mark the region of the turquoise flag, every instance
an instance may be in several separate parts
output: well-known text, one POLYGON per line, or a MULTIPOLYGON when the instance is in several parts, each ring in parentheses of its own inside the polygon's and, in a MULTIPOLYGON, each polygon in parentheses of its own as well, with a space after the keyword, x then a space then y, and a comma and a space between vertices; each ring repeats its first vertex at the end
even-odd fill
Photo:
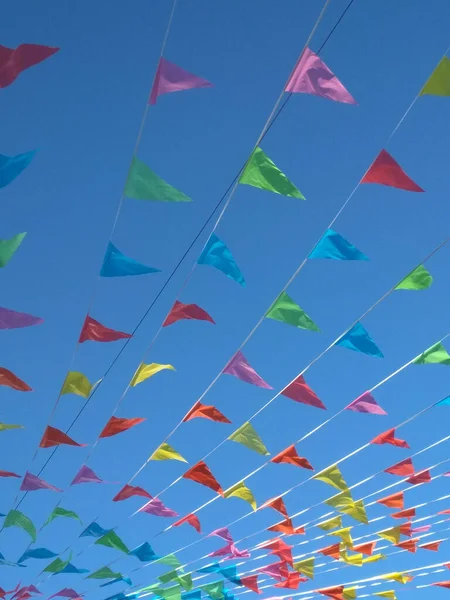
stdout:
POLYGON ((31 162, 36 152, 35 150, 29 152, 9 157, 11 156, 0 155, 0 189, 11 183, 31 162))
POLYGON ((357 323, 334 344, 342 347, 369 355, 384 358, 383 354, 379 348, 375 343, 361 323, 357 323))
POLYGON ((367 256, 365 255, 339 234, 332 229, 328 229, 327 231, 309 255, 309 259, 316 259, 349 260, 369 260, 367 256))
POLYGON ((237 282, 244 287, 246 284, 243 276, 237 265, 235 260, 227 246, 213 233, 207 243, 198 260, 198 264, 210 265, 221 271, 228 277, 237 282))
POLYGON ((160 272, 159 269, 147 266, 135 260, 124 255, 109 241, 100 274, 101 277, 111 277, 132 276, 158 272, 160 272))

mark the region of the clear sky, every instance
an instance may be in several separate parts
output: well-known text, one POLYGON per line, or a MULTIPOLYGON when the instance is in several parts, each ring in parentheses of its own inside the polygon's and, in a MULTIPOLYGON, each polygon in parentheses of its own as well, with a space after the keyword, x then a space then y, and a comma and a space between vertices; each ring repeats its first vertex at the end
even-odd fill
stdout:
MULTIPOLYGON (((112 241, 126 254, 162 270, 160 274, 124 279, 97 279, 156 65, 171 5, 169 0, 99 1, 17 0, 2 7, 2 44, 11 48, 25 42, 61 47, 60 53, 25 73, 0 93, 2 131, 0 153, 8 155, 39 149, 31 167, 2 191, 1 239, 26 230, 29 234, 6 269, 2 269, 2 306, 45 318, 43 326, 1 332, 2 364, 35 388, 30 395, 2 387, 1 421, 26 427, 0 434, 1 470, 38 472, 51 450, 40 450, 31 463, 67 369, 90 302, 92 316, 116 330, 131 331, 251 150, 307 38, 323 3, 317 0, 179 0, 164 57, 215 84, 213 88, 163 96, 150 111, 138 156, 162 177, 195 200, 188 205, 125 201, 112 241)), ((311 249, 387 139, 449 45, 450 5, 446 0, 356 0, 321 55, 359 103, 355 107, 305 95, 294 96, 264 141, 263 149, 307 197, 306 203, 241 185, 216 231, 229 247, 248 283, 245 289, 208 266, 197 267, 179 299, 201 305, 217 323, 180 322, 162 332, 145 362, 172 363, 177 371, 163 373, 127 393, 117 416, 148 418, 143 425, 97 445, 88 464, 110 485, 80 485, 66 491, 61 499, 62 507, 76 511, 86 527, 96 516, 103 527, 114 527, 130 549, 148 539, 160 556, 200 539, 187 524, 151 541, 171 521, 143 514, 128 518, 141 504, 137 498, 113 504, 111 498, 156 448, 217 375, 311 249)), ((426 193, 414 194, 379 186, 361 186, 333 227, 371 258, 370 262, 315 261, 307 264, 288 292, 320 327, 322 334, 300 330, 266 319, 243 351, 253 366, 277 392, 449 234, 448 140, 450 133, 450 98, 420 97, 387 148, 426 193)), ((386 356, 381 360, 339 348, 332 349, 309 370, 307 380, 329 409, 326 413, 281 397, 252 422, 272 454, 277 453, 450 332, 448 246, 426 264, 435 279, 430 290, 394 293, 363 322, 386 356)), ((449 393, 448 372, 444 366, 411 366, 376 391, 376 398, 389 414, 382 417, 345 412, 297 447, 318 471, 449 393)), ((72 431, 75 440, 91 445, 105 424, 206 241, 205 232, 72 431)), ((273 393, 223 375, 204 399, 224 412, 233 426, 197 420, 181 426, 170 442, 193 465, 272 398, 273 393)), ((60 518, 42 531, 36 545, 59 553, 71 545, 74 565, 92 571, 119 557, 114 550, 90 545, 94 538, 77 539, 81 525, 60 518)), ((449 555, 447 541, 438 552, 398 553, 374 565, 324 573, 300 589, 307 590, 444 561, 449 555)), ((225 489, 263 463, 264 459, 238 444, 226 443, 206 461, 225 489)), ((408 456, 408 451, 389 446, 372 446, 341 465, 350 486, 408 456)), ((270 465, 247 482, 260 503, 303 481, 310 473, 287 465, 270 465)), ((440 407, 402 428, 400 436, 417 452, 448 434, 448 411, 440 407)), ((41 477, 65 490, 91 448, 60 448, 41 477)), ((95 381, 103 375, 121 344, 81 345, 72 367, 95 381)), ((161 496, 165 504, 183 516, 213 497, 211 490, 184 480, 161 496)), ((205 533, 247 514, 249 506, 237 499, 220 499, 198 514, 205 533)), ((185 471, 185 465, 174 461, 150 464, 134 482, 155 495, 185 471)), ((100 599, 126 588, 120 583, 102 590, 80 575, 47 578, 40 588, 46 597, 66 586, 100 599)), ((19 507, 40 528, 60 497, 52 491, 31 492, 19 507)), ((328 498, 332 489, 312 481, 285 497, 290 515, 328 498)), ((37 583, 46 561, 30 560, 26 569, 2 567, 0 587, 37 583)), ((278 513, 264 509, 230 528, 236 541, 278 522, 278 513)), ((0 553, 15 562, 28 545, 29 537, 17 528, 0 531, 0 553)), ((407 507, 450 493, 448 477, 407 492, 407 507)), ((82 398, 64 395, 51 424, 65 430, 82 405, 82 398)), ((310 46, 317 51, 348 1, 333 0, 310 46)), ((444 443, 414 458, 418 471, 448 458, 449 445, 444 443)), ((221 539, 207 539, 179 554, 181 562, 195 561, 220 546, 221 539)), ((18 494, 18 479, 1 480, 0 512, 7 513, 18 494)), ((398 481, 393 475, 380 474, 354 491, 358 499, 398 481)), ((166 568, 156 565, 132 574, 133 584, 151 584, 166 568)), ((397 524, 389 518, 365 528, 346 517, 357 538, 397 524)), ((125 574, 140 564, 135 558, 123 556, 113 566, 125 574)), ((450 500, 423 507, 417 517, 432 515, 450 506, 450 500)), ((332 544, 333 537, 296 548, 296 555, 332 544)), ((328 512, 319 506, 294 522, 299 525, 328 512)), ((271 537, 266 531, 238 545, 241 549, 271 537)), ((443 522, 429 539, 446 538, 448 525, 443 522)), ((372 519, 389 513, 377 504, 368 511, 372 519)), ((448 578, 445 573, 416 580, 418 584, 448 578)), ((316 537, 320 530, 310 529, 306 538, 293 538, 293 544, 316 537)), ((430 596, 444 598, 445 590, 432 588, 430 596)), ((270 563, 269 559, 249 563, 250 569, 270 563)), ((449 470, 448 464, 435 468, 434 475, 449 470)), ((401 596, 422 594, 412 588, 401 596)))

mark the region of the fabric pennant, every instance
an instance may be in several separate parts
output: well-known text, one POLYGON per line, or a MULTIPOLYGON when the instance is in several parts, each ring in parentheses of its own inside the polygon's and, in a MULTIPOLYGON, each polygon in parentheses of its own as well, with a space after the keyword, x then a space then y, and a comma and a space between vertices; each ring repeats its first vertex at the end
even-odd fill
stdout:
POLYGON ((320 332, 319 328, 305 312, 293 300, 286 292, 282 292, 266 314, 265 317, 285 323, 303 329, 320 332))
POLYGON ((450 59, 446 56, 444 56, 432 73, 419 94, 419 96, 428 95, 439 96, 443 97, 450 96, 450 59))
POLYGON ((419 548, 432 551, 438 551, 441 544, 443 540, 439 540, 441 541, 430 542, 423 544, 420 545, 419 548))
POLYGON ((69 371, 67 375, 61 390, 60 395, 70 394, 72 393, 87 399, 90 395, 95 385, 96 384, 91 384, 87 377, 82 373, 73 371, 69 371))
POLYGON ((114 572, 107 566, 105 566, 98 569, 94 572, 88 575, 87 579, 111 579, 122 578, 122 574, 118 572, 114 572))
POLYGON ((12 84, 15 80, 23 71, 40 63, 54 54, 59 51, 59 48, 35 44, 21 44, 16 48, 9 48, 5 46, 0 46, 0 88, 4 88, 12 84))
POLYGON ((98 438, 104 438, 114 436, 130 429, 146 420, 146 418, 119 418, 112 416, 109 420, 100 434, 98 438))
POLYGON ((398 492, 382 498, 376 501, 378 503, 390 508, 397 508, 404 509, 404 495, 403 491, 398 492))
MULTIPOLYGON (((342 347, 358 352, 372 356, 383 358, 384 356, 379 347, 375 343, 362 324, 358 322, 342 336, 339 339, 335 344, 342 347)), ((366 404, 373 404, 374 400, 371 396, 372 400, 365 399, 366 404)))
POLYGON ((24 552, 17 562, 19 564, 28 560, 32 558, 37 559, 46 559, 53 558, 58 555, 51 551, 46 548, 30 548, 24 552))
POLYGON ((232 422, 215 407, 202 404, 200 401, 197 401, 187 414, 183 419, 183 422, 187 422, 195 418, 202 418, 213 421, 223 423, 230 423, 232 422))
POLYGON ((285 396, 297 402, 298 402, 326 410, 326 407, 315 393, 308 385, 302 375, 300 375, 282 391, 281 395, 285 396))
POLYGON ((23 328, 41 324, 44 322, 43 319, 25 313, 19 312, 4 308, 0 308, 0 330, 9 329, 23 328))
POLYGON ((339 560, 340 558, 340 547, 341 543, 339 541, 339 543, 328 546, 317 551, 321 554, 325 556, 329 556, 335 559, 335 560, 339 560))
POLYGON ((396 475, 403 476, 408 476, 414 474, 414 469, 413 464, 411 458, 408 458, 384 470, 384 472, 396 475))
POLYGON ((333 517, 316 525, 318 527, 326 531, 329 531, 337 527, 340 528, 342 527, 342 518, 339 514, 339 516, 333 517))
POLYGON ((380 532, 376 532, 377 535, 393 543, 393 544, 397 544, 400 540, 401 531, 400 533, 400 527, 394 527, 380 532))
POLYGON ((204 461, 200 461, 197 463, 182 475, 183 479, 188 479, 205 486, 211 489, 221 495, 223 494, 222 488, 204 461))
POLYGON ((130 551, 129 554, 136 557, 142 562, 149 562, 157 559, 158 558, 150 544, 147 542, 145 542, 138 547, 130 551))
POLYGON ((80 469, 77 474, 72 481, 70 485, 73 485, 85 483, 104 483, 104 481, 97 476, 94 471, 85 465, 83 465, 80 469))
POLYGON ((387 415, 386 411, 377 403, 375 399, 370 392, 364 392, 363 394, 351 402, 345 409, 350 410, 355 412, 382 415, 387 415))
POLYGON ((35 542, 37 537, 37 532, 35 527, 31 520, 25 515, 21 512, 17 510, 10 510, 7 515, 4 522, 3 526, 4 528, 11 527, 17 527, 22 529, 29 534, 33 542, 35 542))
POLYGON ((413 192, 424 192, 403 170, 390 154, 382 149, 377 157, 361 180, 361 184, 373 183, 413 192))
POLYGON ((262 508, 271 508, 275 510, 287 518, 288 514, 284 501, 282 496, 275 498, 268 501, 264 503, 261 507, 262 508))
POLYGON ((406 448, 410 448, 409 444, 405 440, 399 439, 395 437, 395 427, 380 434, 373 439, 370 443, 379 445, 384 444, 389 444, 397 447, 406 448))
POLYGON ((162 443, 153 453, 148 460, 166 461, 164 460, 175 460, 183 462, 187 462, 185 458, 180 455, 174 448, 167 443, 162 443))
POLYGON ((347 490, 348 488, 346 483, 337 465, 333 465, 313 476, 312 479, 318 480, 323 482, 334 487, 339 490, 347 490))
POLYGON ((217 237, 215 233, 212 233, 205 246, 197 262, 199 265, 209 265, 217 269, 223 273, 229 278, 235 281, 245 288, 246 284, 245 280, 235 260, 227 246, 217 237))
POLYGON ((111 329, 103 325, 94 319, 89 315, 87 315, 80 334, 79 343, 82 343, 86 341, 103 342, 101 343, 112 342, 123 339, 128 339, 132 337, 132 334, 130 334, 111 329))
POLYGON ((406 481, 406 482, 411 484, 414 485, 431 482, 431 475, 429 470, 423 470, 410 476, 406 481))
POLYGON ((348 527, 342 528, 341 529, 333 531, 327 534, 328 535, 336 536, 340 537, 342 544, 347 548, 353 548, 353 542, 351 533, 352 527, 352 526, 348 527))
POLYGON ((166 364, 161 364, 155 363, 147 364, 141 363, 131 381, 129 386, 135 386, 158 373, 164 370, 170 370, 175 371, 175 369, 172 365, 166 364))
POLYGON ((47 448, 56 446, 61 445, 69 445, 79 447, 85 446, 85 444, 80 444, 76 442, 65 433, 58 429, 51 426, 47 426, 39 445, 40 448, 47 448))
POLYGON ((441 342, 438 342, 429 348, 413 360, 413 364, 437 364, 450 365, 450 356, 441 342))
POLYGON ((289 572, 287 579, 281 582, 276 583, 273 587, 279 588, 292 589, 297 589, 301 582, 307 581, 307 579, 300 576, 299 572, 289 572))
POLYGON ((189 514, 184 517, 183 517, 174 523, 172 525, 176 527, 186 523, 190 525, 199 533, 201 533, 201 527, 200 522, 198 518, 195 514, 189 514))
MULTIPOLYGON (((37 151, 33 150, 33 151, 28 152, 14 156, 8 156, 0 154, 0 188, 7 186, 9 184, 21 174, 23 170, 29 166, 37 151)), ((1 60, 1 47, 0 45, 0 62, 1 60)), ((0 73, 0 81, 1 79, 1 71, 0 73)))
POLYGON ((163 323, 162 327, 166 327, 180 320, 196 320, 207 321, 215 325, 215 323, 211 316, 204 310, 195 304, 185 304, 176 300, 170 312, 163 323))
POLYGON ((157 175, 143 162, 134 155, 131 165, 125 187, 124 195, 130 198, 138 200, 151 200, 165 202, 190 202, 192 199, 173 187, 157 175))
POLYGON ((16 235, 9 239, 4 240, 0 240, 0 268, 6 267, 9 262, 21 244, 23 240, 27 234, 24 232, 16 235))
POLYGON ((52 600, 52 598, 59 597, 67 598, 75 600, 76 599, 80 597, 80 594, 73 589, 71 588, 64 588, 57 592, 48 598, 48 600, 52 600))
POLYGON ((9 387, 15 390, 24 392, 33 391, 31 387, 13 373, 6 368, 0 367, 0 386, 4 386, 9 387))
POLYGON ((198 88, 208 88, 213 87, 210 82, 195 75, 187 71, 161 56, 153 86, 149 100, 149 104, 155 105, 158 97, 163 94, 198 88))
POLYGON ((26 492, 41 490, 39 489, 44 489, 57 492, 62 492, 62 490, 52 485, 27 471, 21 484, 20 489, 22 491, 28 491, 26 492))
POLYGON ((293 566, 295 570, 311 579, 314 579, 314 574, 315 558, 311 557, 300 561, 295 562, 293 566))
POLYGON ((272 458, 269 462, 277 463, 281 463, 292 464, 292 465, 311 470, 315 470, 311 465, 307 459, 299 456, 296 450, 295 445, 292 445, 287 448, 272 458))
POLYGON ((165 506, 162 501, 157 498, 153 498, 153 499, 149 501, 146 505, 139 509, 139 512, 144 512, 155 516, 166 517, 176 517, 180 516, 173 510, 165 506))
POLYGON ((248 185, 289 197, 305 200, 304 196, 301 193, 294 185, 263 151, 259 146, 254 151, 243 172, 239 180, 239 183, 248 185))
POLYGON ((351 493, 349 489, 344 489, 344 490, 324 501, 324 503, 338 510, 343 507, 347 506, 353 502, 353 497, 352 499, 351 493))
POLYGON ((141 487, 137 486, 133 486, 128 484, 125 485, 116 495, 113 499, 113 502, 122 501, 134 496, 143 497, 150 499, 152 499, 151 494, 141 487))
POLYGON ((392 519, 393 518, 402 519, 411 519, 415 517, 416 515, 416 510, 413 508, 409 508, 411 509, 407 509, 391 514, 392 519))
POLYGON ((240 350, 233 357, 221 373, 231 375, 243 381, 265 389, 274 389, 262 379, 251 366, 240 350))
POLYGON ((212 537, 214 536, 219 537, 224 540, 231 544, 233 543, 233 538, 228 528, 226 527, 221 527, 211 532, 207 537, 212 537))
POLYGON ((132 258, 126 256, 115 246, 109 241, 101 269, 100 274, 101 277, 113 277, 134 276, 153 273, 160 272, 160 269, 154 268, 143 264, 132 258))
POLYGON ((98 524, 98 523, 94 521, 79 535, 80 539, 82 537, 90 537, 99 538, 108 533, 109 529, 105 529, 98 524))
POLYGON ((101 545, 115 549, 128 554, 129 550, 125 544, 117 534, 112 530, 96 540, 95 544, 101 545))
POLYGON ((328 229, 321 239, 316 245, 308 257, 310 259, 352 260, 369 260, 367 256, 365 255, 339 234, 332 229, 328 229))
POLYGON ((431 285, 433 281, 433 278, 423 265, 419 265, 395 286, 394 290, 421 290, 428 289, 431 285))
POLYGON ((305 93, 329 99, 335 101, 354 105, 357 104, 355 100, 335 75, 330 70, 320 57, 309 48, 306 47, 286 86, 285 91, 291 93, 305 93))
POLYGON ((0 477, 7 478, 13 477, 14 478, 21 478, 21 476, 13 472, 2 470, 0 470, 0 477))
POLYGON ((364 524, 368 524, 369 523, 365 507, 363 500, 359 500, 354 502, 353 502, 346 506, 339 509, 339 512, 341 512, 364 524))
POLYGON ((55 519, 59 517, 69 518, 77 520, 81 523, 80 517, 73 511, 67 510, 60 506, 56 506, 53 510, 44 525, 45 526, 52 522, 55 519))
POLYGON ((262 440, 250 422, 246 422, 227 438, 230 440, 239 443, 263 456, 270 455, 262 440))
POLYGON ((365 543, 357 545, 354 545, 353 550, 356 552, 361 553, 365 555, 372 556, 376 546, 377 542, 377 540, 374 541, 365 543))
POLYGON ((255 575, 250 575, 243 577, 239 577, 239 581, 241 585, 245 587, 258 594, 263 593, 259 590, 258 585, 258 576, 257 574, 255 575))
POLYGON ((241 481, 229 488, 222 493, 225 498, 235 497, 239 498, 249 503, 253 510, 256 511, 257 507, 256 501, 254 496, 250 489, 241 481))

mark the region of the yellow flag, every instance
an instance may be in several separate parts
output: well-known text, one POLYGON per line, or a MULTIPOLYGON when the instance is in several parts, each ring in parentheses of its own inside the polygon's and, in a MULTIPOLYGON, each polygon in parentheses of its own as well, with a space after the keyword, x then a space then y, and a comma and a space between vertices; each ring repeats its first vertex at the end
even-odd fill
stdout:
POLYGON ((378 577, 381 579, 389 580, 393 580, 398 582, 402 584, 405 584, 412 580, 411 576, 401 572, 394 572, 378 577))
POLYGON ((347 505, 352 503, 353 501, 350 490, 346 489, 324 501, 324 503, 328 505, 338 509, 338 508, 347 506, 347 505))
POLYGON ((356 587, 348 587, 350 588, 345 588, 342 593, 343 597, 347 600, 352 600, 356 599, 357 595, 356 594, 356 587))
POLYGON ((315 559, 316 558, 312 557, 307 559, 296 562, 293 564, 293 568, 298 572, 306 576, 310 579, 314 579, 314 567, 315 559))
POLYGON ((338 516, 331 518, 316 525, 318 527, 326 531, 332 530, 333 528, 338 527, 342 527, 342 518, 339 514, 338 516))
POLYGON ((149 364, 141 363, 131 381, 129 386, 135 386, 163 370, 169 369, 170 370, 175 370, 174 366, 167 364, 161 364, 153 363, 149 364))
POLYGON ((400 531, 400 526, 399 526, 378 532, 376 534, 394 544, 395 542, 395 544, 399 543, 400 539, 401 532, 400 531))
POLYGON ((386 558, 387 557, 383 554, 382 553, 370 556, 369 556, 363 559, 363 564, 374 563, 372 562, 377 562, 386 558))
POLYGON ((363 563, 363 554, 359 553, 357 554, 349 555, 345 550, 341 550, 340 553, 341 559, 348 564, 355 566, 361 567, 363 563))
POLYGON ((229 436, 228 440, 233 441, 239 443, 256 452, 262 455, 268 455, 270 454, 256 431, 250 423, 246 422, 233 433, 229 436))
POLYGON ((331 535, 340 537, 342 541, 343 544, 348 548, 352 548, 353 546, 353 541, 351 535, 351 531, 352 527, 345 527, 347 528, 342 528, 333 532, 331 532, 326 535, 331 535))
POLYGON ((179 453, 175 451, 173 447, 166 443, 164 443, 150 456, 149 460, 156 460, 160 461, 165 460, 177 460, 183 462, 188 462, 179 453))
POLYGON ((345 507, 338 508, 339 512, 342 512, 350 516, 356 520, 365 524, 368 524, 368 520, 364 504, 362 500, 353 502, 345 507))
POLYGON ((348 488, 346 483, 337 465, 333 465, 315 475, 313 479, 319 480, 340 490, 347 490, 348 488))
POLYGON ((88 398, 94 386, 95 385, 91 384, 85 375, 79 372, 74 372, 70 371, 67 375, 63 385, 62 390, 60 396, 72 393, 85 398, 88 398))
POLYGON ((244 482, 239 482, 224 492, 224 498, 237 497, 242 499, 249 503, 254 511, 256 511, 257 505, 256 501, 253 494, 250 489, 246 486, 244 482))
POLYGON ((397 600, 394 590, 389 590, 385 591, 379 592, 372 594, 383 598, 387 598, 391 600, 397 600))

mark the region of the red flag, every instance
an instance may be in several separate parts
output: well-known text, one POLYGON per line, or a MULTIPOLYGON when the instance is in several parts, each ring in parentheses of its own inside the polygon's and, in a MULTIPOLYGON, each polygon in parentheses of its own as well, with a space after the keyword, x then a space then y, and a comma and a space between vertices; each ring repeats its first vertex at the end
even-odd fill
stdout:
POLYGON ((275 525, 268 528, 267 531, 278 532, 285 533, 283 534, 291 535, 295 533, 294 527, 293 526, 292 521, 290 518, 286 518, 285 520, 276 524, 275 525))
POLYGON ((407 518, 414 518, 416 514, 416 512, 415 508, 411 508, 395 513, 392 514, 391 517, 400 519, 407 518))
POLYGON ((319 550, 317 551, 320 553, 324 555, 325 556, 330 556, 338 560, 340 559, 340 543, 341 542, 337 543, 319 550))
POLYGON ((443 566, 444 566, 449 569, 450 569, 450 563, 444 563, 443 566))
POLYGON ((414 473, 414 469, 411 458, 408 458, 388 468, 384 472, 396 475, 402 476, 413 475, 414 473))
POLYGON ((432 586, 436 586, 450 589, 450 581, 441 581, 443 582, 439 582, 431 584, 432 586))
POLYGON ((4 46, 0 46, 0 88, 4 88, 10 85, 19 75, 23 71, 43 61, 57 52, 59 48, 33 44, 20 44, 17 48, 13 49, 4 46))
POLYGON ((178 301, 176 301, 162 326, 165 327, 170 325, 180 320, 187 319, 207 321, 215 325, 215 323, 211 316, 204 310, 195 304, 184 304, 178 301))
POLYGON ((378 156, 372 164, 362 179, 360 183, 374 183, 414 192, 424 192, 403 170, 388 152, 382 149, 378 156))
POLYGON ((80 444, 76 442, 71 438, 63 432, 58 429, 51 426, 47 426, 40 443, 39 448, 47 448, 60 445, 68 445, 80 447, 86 444, 80 444))
POLYGON ((268 507, 272 508, 280 513, 288 519, 288 515, 287 510, 285 506, 283 498, 281 496, 270 500, 263 504, 261 508, 268 507))
MULTIPOLYGON (((18 391, 23 391, 25 392, 34 390, 10 371, 8 369, 0 367, 0 386, 6 386, 18 391)), ((1 80, 1 70, 0 72, 0 82, 1 80)), ((1 49, 0 51, 0 57, 1 55, 1 49)))
POLYGON ((187 523, 193 527, 199 533, 201 533, 201 529, 200 522, 197 516, 193 514, 189 514, 184 517, 183 517, 171 525, 176 526, 180 526, 185 523, 187 523))
POLYGON ((129 429, 146 420, 145 418, 117 418, 112 416, 100 434, 100 438, 110 437, 116 435, 129 429))
POLYGON ((184 418, 182 422, 186 422, 195 418, 203 418, 217 422, 226 423, 231 423, 231 421, 226 417, 215 407, 202 404, 200 401, 197 401, 184 418))
POLYGON ((286 580, 275 584, 273 587, 282 588, 293 589, 297 589, 300 583, 307 581, 307 578, 300 576, 299 572, 293 571, 295 572, 289 572, 288 576, 286 580))
POLYGON ((428 550, 433 551, 438 551, 439 549, 439 547, 442 542, 442 540, 434 542, 430 542, 420 545, 419 548, 428 550))
POLYGON ((331 587, 329 588, 316 590, 317 592, 332 598, 335 600, 344 600, 343 596, 344 586, 342 585, 340 586, 331 587))
POLYGON ((445 515, 450 514, 450 509, 446 509, 446 510, 441 511, 436 514, 440 515, 445 515))
POLYGON ((281 394, 297 402, 299 402, 322 409, 326 409, 326 407, 311 388, 307 384, 302 375, 300 375, 280 393, 281 394))
POLYGON ((87 315, 80 334, 79 343, 82 343, 86 341, 105 342, 111 342, 123 339, 128 339, 132 337, 132 334, 130 334, 108 328, 88 315, 87 315))
POLYGON ((258 594, 260 594, 261 593, 258 587, 258 575, 249 575, 251 576, 239 577, 239 579, 242 585, 253 591, 258 594))
POLYGON ((195 465, 188 470, 182 477, 193 481, 212 489, 221 495, 223 495, 223 491, 221 486, 215 478, 205 462, 201 461, 195 465))
POLYGON ((137 496, 144 497, 149 499, 153 498, 151 494, 141 487, 125 484, 124 486, 112 500, 116 502, 125 500, 133 496, 137 496))
POLYGON ((372 541, 374 542, 363 543, 365 544, 355 545, 353 548, 354 551, 360 553, 367 555, 372 555, 375 549, 377 541, 372 541))
POLYGON ((0 471, 0 477, 11 477, 20 478, 21 476, 12 472, 1 470, 0 471))
POLYGON ((279 464, 280 463, 285 463, 290 464, 311 470, 315 470, 314 469, 306 458, 300 457, 297 453, 295 446, 292 445, 287 448, 272 458, 270 461, 271 462, 279 464))
POLYGON ((407 536, 407 537, 411 537, 412 535, 411 531, 412 527, 411 528, 412 523, 409 521, 405 523, 404 523, 399 527, 400 531, 401 534, 407 536))
POLYGON ((431 480, 431 475, 429 470, 424 470, 417 473, 416 473, 407 479, 406 480, 409 484, 416 485, 422 483, 429 483, 431 480))
POLYGON ((417 545, 418 539, 409 539, 403 541, 396 544, 394 545, 396 546, 403 549, 409 551, 407 552, 415 553, 417 549, 417 545))
POLYGON ((378 500, 376 502, 384 505, 390 508, 404 508, 404 496, 402 491, 401 491, 378 500))
POLYGON ((390 444, 397 447, 410 448, 407 442, 403 440, 395 438, 395 428, 392 428, 383 433, 380 434, 373 439, 370 443, 373 444, 390 444))
POLYGON ((288 545, 284 541, 279 538, 277 538, 259 548, 269 549, 273 551, 269 554, 274 554, 278 556, 280 560, 286 562, 292 566, 293 562, 292 554, 291 550, 293 546, 288 545))

